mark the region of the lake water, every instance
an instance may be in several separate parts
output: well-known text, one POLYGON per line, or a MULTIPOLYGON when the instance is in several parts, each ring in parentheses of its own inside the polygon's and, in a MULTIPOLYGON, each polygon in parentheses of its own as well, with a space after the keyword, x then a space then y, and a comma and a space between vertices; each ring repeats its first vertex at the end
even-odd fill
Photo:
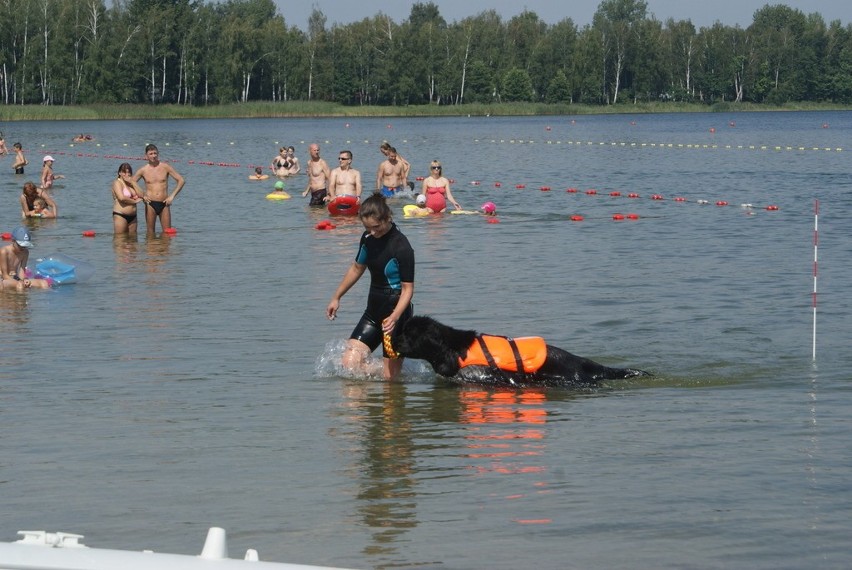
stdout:
POLYGON ((343 119, 10 123, 2 126, 8 145, 21 140, 31 163, 24 178, 10 173, 11 156, 0 159, 0 232, 20 224, 18 198, 24 180, 38 180, 42 153, 54 154, 56 172, 68 176, 54 192, 62 217, 30 223, 36 244, 32 257, 65 252, 98 268, 87 283, 22 294, 0 293, 0 538, 13 541, 19 528, 81 533, 92 546, 198 554, 208 526, 226 527, 232 557, 256 547, 262 560, 363 568, 847 568, 852 555, 852 421, 850 302, 852 112, 507 118, 343 119), (488 390, 446 385, 421 362, 407 362, 402 383, 339 377, 333 363, 365 304, 366 278, 345 297, 337 321, 326 321, 324 307, 355 253, 361 226, 343 219, 333 231, 314 229, 327 213, 310 210, 300 196, 305 176, 288 183, 291 201, 265 201, 273 183, 247 181, 253 165, 267 166, 281 144, 293 144, 304 165, 309 143, 317 141, 332 168, 339 149, 349 149, 371 189, 383 139, 391 140, 419 176, 438 157, 464 209, 495 201, 500 223, 475 215, 403 219, 404 198, 393 200, 398 224, 416 250, 415 309, 451 325, 516 336, 533 335, 601 363, 647 369, 653 378, 613 383, 593 392, 488 390), (109 184, 126 156, 137 167, 149 141, 188 179, 172 210, 176 236, 113 237, 109 184), (820 203, 816 361, 812 357, 815 199, 820 203), (97 140, 72 146, 71 136, 90 132, 97 140), (640 217, 615 222, 614 213, 640 217))

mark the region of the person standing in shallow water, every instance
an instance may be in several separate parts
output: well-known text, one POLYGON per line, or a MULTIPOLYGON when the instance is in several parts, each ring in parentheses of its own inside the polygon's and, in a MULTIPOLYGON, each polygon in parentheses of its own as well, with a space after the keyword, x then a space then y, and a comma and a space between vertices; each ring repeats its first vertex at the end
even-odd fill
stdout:
POLYGON ((141 178, 145 184, 144 200, 146 204, 146 222, 148 235, 154 235, 157 218, 159 218, 162 231, 171 228, 171 218, 170 207, 175 198, 182 189, 185 182, 183 177, 170 165, 159 160, 159 152, 156 146, 149 143, 145 148, 145 153, 147 164, 138 169, 132 180, 137 183, 141 178), (175 182, 174 190, 169 195, 168 188, 168 180, 170 176, 175 182))
POLYGON ((403 359, 397 357, 392 348, 394 334, 401 329, 413 313, 413 306, 415 259, 413 249, 404 234, 394 224, 391 211, 385 199, 381 194, 375 193, 361 203, 359 216, 365 230, 361 237, 357 255, 338 286, 326 309, 328 320, 336 319, 341 299, 368 269, 371 278, 366 310, 350 336, 341 363, 344 368, 353 373, 366 373, 366 358, 379 346, 383 345, 383 377, 388 380, 395 379, 401 371, 403 359))
POLYGON ((327 193, 328 181, 330 177, 330 170, 325 160, 320 157, 320 146, 314 143, 309 146, 309 151, 310 157, 306 167, 308 179, 308 183, 306 188, 302 195, 304 197, 310 193, 309 206, 323 206, 328 199, 327 193))

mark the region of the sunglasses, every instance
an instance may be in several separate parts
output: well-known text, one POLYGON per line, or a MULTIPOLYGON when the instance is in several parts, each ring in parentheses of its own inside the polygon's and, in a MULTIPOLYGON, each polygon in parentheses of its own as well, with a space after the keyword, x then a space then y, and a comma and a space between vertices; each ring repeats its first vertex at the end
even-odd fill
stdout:
POLYGON ((443 168, 440 166, 431 166, 431 169, 434 170, 440 170, 443 168))
POLYGON ((345 160, 351 160, 351 158, 349 157, 338 157, 338 160, 342 161, 345 160))

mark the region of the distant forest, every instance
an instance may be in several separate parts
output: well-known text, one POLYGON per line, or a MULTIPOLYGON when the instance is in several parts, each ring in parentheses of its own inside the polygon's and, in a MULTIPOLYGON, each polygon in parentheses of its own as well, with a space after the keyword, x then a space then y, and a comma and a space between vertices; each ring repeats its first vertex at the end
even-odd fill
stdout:
POLYGON ((271 0, 229 0, 218 4, 187 0, 116 0, 109 9, 102 0, 0 0, 0 105, 64 105, 106 103, 140 103, 196 105, 258 101, 331 101, 347 105, 447 105, 513 101, 602 105, 652 101, 785 103, 792 101, 852 103, 852 27, 779 4, 761 7, 747 28, 717 24, 697 29, 689 20, 657 20, 648 15, 648 3, 640 0, 602 0, 591 23, 579 28, 569 16, 550 26, 529 10, 505 22, 493 9, 449 24, 434 3, 414 3, 408 18, 400 23, 381 13, 350 24, 328 26, 326 16, 315 7, 305 31, 289 24, 271 0))

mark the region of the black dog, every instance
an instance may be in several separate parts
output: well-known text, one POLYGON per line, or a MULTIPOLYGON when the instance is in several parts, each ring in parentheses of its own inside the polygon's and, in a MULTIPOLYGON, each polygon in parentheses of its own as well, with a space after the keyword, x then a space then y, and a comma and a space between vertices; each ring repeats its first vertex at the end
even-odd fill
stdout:
POLYGON ((405 322, 403 329, 393 339, 394 350, 402 356, 426 360, 437 373, 454 381, 494 385, 551 387, 556 386, 594 386, 602 380, 622 379, 648 374, 640 370, 625 368, 610 368, 547 344, 541 338, 517 339, 479 334, 475 331, 454 329, 426 316, 413 316, 405 322))

